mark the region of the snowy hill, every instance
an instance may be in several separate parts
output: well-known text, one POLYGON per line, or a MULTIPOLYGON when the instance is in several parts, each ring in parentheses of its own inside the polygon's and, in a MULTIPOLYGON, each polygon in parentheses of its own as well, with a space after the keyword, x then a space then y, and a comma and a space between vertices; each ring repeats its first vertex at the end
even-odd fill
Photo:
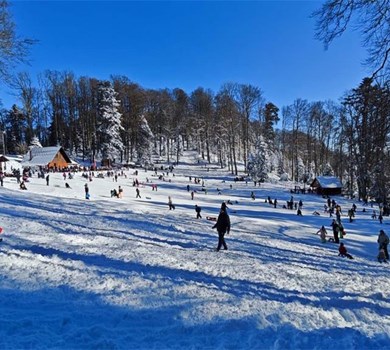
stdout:
POLYGON ((153 171, 140 171, 136 177, 131 169, 116 181, 112 177, 96 178, 89 182, 78 173, 73 180, 64 180, 61 174, 51 174, 49 186, 35 175, 27 185, 28 191, 21 191, 13 178, 7 178, 0 192, 0 226, 4 229, 0 246, 0 284, 1 306, 0 349, 9 349, 294 349, 390 349, 390 316, 389 265, 376 262, 378 229, 390 231, 386 217, 382 225, 371 217, 372 208, 364 208, 359 202, 355 222, 349 223, 346 213, 353 203, 340 197, 335 198, 344 211, 342 218, 347 234, 343 241, 355 260, 338 257, 338 244, 321 242, 316 233, 321 225, 325 225, 331 237, 331 217, 323 212, 324 199, 314 195, 296 195, 294 201, 303 200, 303 217, 296 216, 296 211, 281 208, 291 196, 288 184, 262 184, 260 188, 244 182, 234 182, 232 176, 214 167, 205 167, 191 159, 179 166, 161 181, 153 171), (232 224, 231 234, 225 237, 230 250, 215 252, 218 236, 207 216, 217 217, 222 200, 234 203, 228 206, 232 224), (120 185, 124 190, 124 198, 110 198, 110 190, 120 185), (137 199, 133 182, 136 178, 142 183, 140 187, 141 199, 137 199), (269 196, 279 200, 277 209, 263 201, 269 196), (194 204, 202 206, 202 219, 195 219, 194 204), (207 195, 200 184, 194 184, 193 177, 203 177, 207 195), (92 199, 84 199, 84 186, 88 182, 92 199), (176 210, 168 211, 168 196, 172 197, 176 210), (251 191, 256 193, 256 201, 250 198, 251 191), (152 183, 158 186, 157 192, 152 190, 152 183), (65 181, 71 185, 70 189, 65 188, 65 181), (192 201, 190 191, 196 191, 192 201), (317 210, 321 216, 312 215, 317 210))

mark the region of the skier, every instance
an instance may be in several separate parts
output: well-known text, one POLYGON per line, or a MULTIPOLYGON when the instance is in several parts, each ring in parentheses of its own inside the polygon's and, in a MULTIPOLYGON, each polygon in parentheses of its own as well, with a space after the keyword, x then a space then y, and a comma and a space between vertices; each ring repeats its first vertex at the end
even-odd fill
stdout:
POLYGON ((219 251, 223 245, 225 250, 229 249, 228 248, 225 241, 224 237, 225 233, 229 234, 230 232, 230 219, 228 214, 227 213, 226 208, 226 204, 222 202, 222 206, 216 224, 211 228, 217 228, 219 238, 218 243, 218 247, 217 245, 216 251, 219 251))
POLYGON ((118 188, 118 195, 117 193, 118 198, 122 198, 123 194, 123 189, 120 185, 118 188))
POLYGON ((191 200, 195 199, 194 198, 194 191, 192 191, 191 194, 191 200))
POLYGON ((202 218, 201 213, 200 215, 201 209, 202 208, 197 205, 195 205, 195 210, 197 214, 196 218, 199 219, 197 218, 202 218))
POLYGON ((46 185, 49 186, 49 173, 46 177, 46 185))
POLYGON ((385 232, 383 231, 385 230, 380 230, 380 232, 378 236, 378 240, 377 241, 379 245, 379 250, 382 249, 384 250, 385 257, 388 261, 389 257, 388 248, 389 241, 389 238, 385 232))
POLYGON ((251 195, 252 200, 255 200, 255 194, 252 190, 251 195))
POLYGON ((138 187, 136 189, 136 198, 141 198, 140 193, 140 191, 138 187))

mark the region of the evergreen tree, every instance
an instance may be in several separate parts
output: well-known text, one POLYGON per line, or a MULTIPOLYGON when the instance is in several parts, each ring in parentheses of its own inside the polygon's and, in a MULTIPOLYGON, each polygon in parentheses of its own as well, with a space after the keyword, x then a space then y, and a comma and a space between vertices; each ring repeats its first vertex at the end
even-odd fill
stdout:
POLYGON ((37 136, 34 136, 31 141, 29 146, 29 150, 30 149, 35 147, 42 148, 42 146, 37 136))
POLYGON ((25 124, 26 120, 25 116, 21 110, 15 105, 13 105, 11 111, 9 111, 6 122, 7 144, 7 149, 9 153, 20 153, 20 149, 22 149, 25 142, 24 136, 25 124))
POLYGON ((329 163, 326 163, 323 167, 323 175, 326 176, 333 176, 334 174, 332 167, 329 163))
POLYGON ((98 132, 99 144, 101 153, 103 159, 113 160, 120 155, 121 156, 124 147, 120 133, 123 129, 121 122, 121 113, 118 112, 119 102, 116 98, 117 94, 114 90, 110 82, 102 82, 99 87, 99 109, 98 132))
POLYGON ((154 136, 145 117, 142 115, 140 119, 137 136, 137 162, 145 166, 151 164, 151 160, 153 149, 153 144, 154 136))
POLYGON ((256 141, 254 149, 254 152, 250 155, 248 163, 248 173, 254 182, 255 181, 263 182, 268 178, 269 166, 267 159, 267 147, 264 141, 263 137, 260 136, 256 141))
POLYGON ((273 145, 275 137, 274 124, 278 122, 280 120, 278 115, 279 109, 279 108, 272 103, 267 103, 264 108, 264 130, 263 134, 265 139, 270 144, 268 145, 273 145))

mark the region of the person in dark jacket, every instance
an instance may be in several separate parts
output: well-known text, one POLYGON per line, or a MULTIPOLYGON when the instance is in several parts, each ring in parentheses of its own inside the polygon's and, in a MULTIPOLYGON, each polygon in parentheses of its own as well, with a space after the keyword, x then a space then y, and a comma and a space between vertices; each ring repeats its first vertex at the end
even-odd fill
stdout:
POLYGON ((384 231, 385 230, 380 230, 379 236, 377 241, 379 245, 379 249, 383 249, 386 259, 389 260, 388 246, 389 242, 389 238, 384 231))
POLYGON ((200 215, 201 211, 201 207, 197 205, 195 205, 195 210, 197 215, 196 217, 197 219, 202 218, 201 213, 200 215))
POLYGON ((225 233, 229 234, 230 232, 230 219, 228 213, 227 215, 226 204, 221 207, 220 213, 219 215, 216 224, 211 228, 217 228, 219 238, 218 245, 215 251, 219 251, 221 249, 222 245, 226 251, 228 248, 225 241, 224 237, 225 233))
POLYGON ((334 237, 334 241, 335 243, 339 243, 339 230, 340 228, 336 220, 333 220, 331 225, 332 227, 334 237))

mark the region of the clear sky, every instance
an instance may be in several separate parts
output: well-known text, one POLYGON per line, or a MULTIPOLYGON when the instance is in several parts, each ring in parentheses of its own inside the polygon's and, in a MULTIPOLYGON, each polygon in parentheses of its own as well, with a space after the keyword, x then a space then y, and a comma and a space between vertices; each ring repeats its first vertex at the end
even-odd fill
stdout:
MULTIPOLYGON (((313 11, 321 6, 322 1, 108 1, 13 1, 11 9, 19 36, 40 40, 31 51, 31 66, 22 66, 22 70, 29 71, 34 77, 47 69, 74 72, 77 77, 84 76, 106 79, 112 74, 124 75, 146 88, 181 88, 189 93, 200 86, 217 92, 223 83, 232 82, 256 85, 262 89, 265 99, 280 107, 290 104, 298 97, 313 101, 330 99, 337 100, 345 91, 356 87, 369 72, 361 64, 365 57, 358 35, 352 32, 345 35, 325 51, 321 43, 314 39, 314 19, 310 17, 313 11)), ((5 106, 11 101, 16 102, 14 97, 7 96, 3 87, 0 94, 5 106)))

